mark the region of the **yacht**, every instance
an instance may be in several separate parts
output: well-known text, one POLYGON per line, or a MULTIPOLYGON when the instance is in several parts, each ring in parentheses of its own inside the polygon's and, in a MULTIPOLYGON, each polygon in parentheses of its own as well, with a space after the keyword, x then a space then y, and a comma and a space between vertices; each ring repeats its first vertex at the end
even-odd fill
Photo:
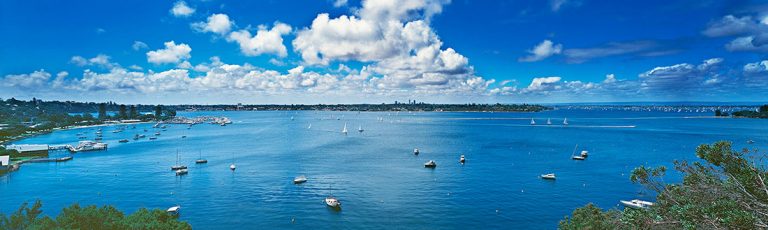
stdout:
POLYGON ((197 164, 204 164, 208 162, 207 159, 202 158, 202 155, 200 150, 200 157, 194 162, 197 164))
POLYGON ((413 152, 415 156, 416 155, 419 155, 420 152, 418 148, 415 148, 413 152))
POLYGON ((563 123, 563 125, 568 125, 568 123, 567 118, 564 118, 563 123))
POLYGON ((172 207, 171 207, 167 209, 167 212, 171 214, 178 214, 180 212, 181 206, 177 205, 172 207))
POLYGON ((173 166, 171 166, 171 170, 174 170, 187 169, 187 166, 183 165, 180 165, 179 162, 179 154, 177 150, 177 157, 176 164, 173 166))
POLYGON ((294 184, 299 184, 303 183, 307 181, 307 179, 304 175, 300 175, 302 176, 295 177, 293 181, 294 184))
POLYGON ((184 168, 186 169, 181 169, 175 170, 175 174, 178 176, 184 175, 188 174, 188 169, 184 168))
POLYGON ((464 164, 466 160, 464 155, 461 155, 459 161, 461 164, 464 164))
POLYGON ((89 151, 102 150, 106 150, 107 148, 107 144, 99 142, 89 141, 80 141, 76 147, 74 147, 75 152, 89 151))
POLYGON ((640 209, 647 208, 655 204, 653 202, 645 201, 637 199, 634 199, 629 201, 621 200, 620 199, 620 203, 622 203, 622 205, 632 208, 640 209))
POLYGON ((347 124, 345 123, 343 128, 342 133, 346 135, 348 132, 347 128, 347 124))
POLYGON ((430 160, 424 164, 424 167, 427 168, 435 168, 436 166, 436 162, 434 160, 430 160))
POLYGON ((535 125, 536 123, 534 119, 532 118, 530 123, 531 125, 535 125))
POLYGON ((556 178, 554 173, 551 173, 547 174, 542 174, 540 177, 543 179, 551 180, 555 180, 556 178))
POLYGON ((339 209, 341 208, 341 204, 339 200, 336 198, 332 196, 327 196, 329 197, 325 198, 325 202, 327 205, 328 206, 335 209, 339 209))

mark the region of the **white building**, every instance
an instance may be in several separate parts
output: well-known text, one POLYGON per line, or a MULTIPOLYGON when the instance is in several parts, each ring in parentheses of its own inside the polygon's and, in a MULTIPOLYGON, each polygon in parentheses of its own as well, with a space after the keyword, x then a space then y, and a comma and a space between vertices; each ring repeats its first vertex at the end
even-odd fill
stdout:
POLYGON ((6 155, 4 156, 0 156, 0 168, 3 167, 8 166, 10 163, 10 156, 6 155))

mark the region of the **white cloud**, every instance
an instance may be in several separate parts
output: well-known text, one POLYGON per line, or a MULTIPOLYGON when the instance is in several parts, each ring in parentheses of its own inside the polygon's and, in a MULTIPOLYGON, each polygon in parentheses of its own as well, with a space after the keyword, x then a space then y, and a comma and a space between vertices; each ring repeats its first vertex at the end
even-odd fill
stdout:
POLYGON ((267 30, 266 26, 260 26, 254 37, 248 30, 241 30, 230 33, 226 40, 233 42, 237 42, 240 46, 241 52, 247 56, 257 56, 263 54, 273 54, 282 57, 287 56, 287 49, 283 43, 282 35, 290 33, 293 29, 288 25, 277 21, 270 30, 267 30))
POLYGON ((43 86, 48 83, 49 79, 51 78, 51 74, 42 69, 29 74, 7 75, 3 78, 2 83, 5 86, 17 88, 30 89, 34 89, 43 86))
POLYGON ((234 22, 230 20, 228 15, 224 14, 213 14, 207 18, 207 22, 202 22, 192 23, 191 26, 193 29, 199 32, 210 32, 215 33, 221 35, 226 35, 230 31, 233 26, 234 22))
POLYGON ((768 21, 768 17, 763 16, 762 20, 759 19, 760 17, 745 16, 739 17, 732 15, 727 15, 719 20, 711 23, 708 26, 702 33, 707 36, 714 37, 739 36, 725 45, 725 48, 729 51, 768 52, 768 24, 764 23, 768 21))
POLYGON ((187 5, 188 4, 184 1, 177 1, 174 5, 170 11, 171 14, 177 17, 187 17, 193 15, 196 10, 187 5))
POLYGON ((748 64, 744 65, 743 70, 744 72, 750 74, 768 72, 768 60, 763 60, 763 61, 751 63, 746 63, 748 64))
POLYGON ((731 15, 727 15, 717 21, 710 23, 706 29, 702 33, 707 36, 714 37, 728 36, 737 35, 748 33, 753 31, 757 29, 757 24, 752 17, 748 16, 738 17, 731 15))
POLYGON ((88 66, 97 66, 105 68, 113 68, 111 67, 117 66, 117 64, 110 61, 111 57, 107 55, 101 54, 99 54, 93 58, 87 59, 81 56, 73 56, 70 60, 70 62, 76 65, 81 67, 88 66))
POLYGON ((616 79, 614 74, 607 74, 604 80, 603 79, 603 83, 607 84, 614 83, 618 80, 616 79))
POLYGON ((189 45, 182 43, 176 45, 174 41, 171 41, 164 43, 165 47, 166 48, 153 51, 146 52, 148 62, 156 64, 173 63, 178 63, 191 57, 190 53, 192 49, 189 45))
POLYGON ((708 84, 717 83, 721 81, 717 68, 723 60, 722 58, 715 58, 711 59, 707 59, 697 66, 692 64, 684 63, 668 66, 656 67, 639 75, 641 83, 641 90, 658 91, 664 91, 671 94, 676 94, 691 93, 691 89, 699 89, 704 84, 708 84))
POLYGON ((567 2, 567 0, 550 0, 550 6, 552 11, 556 12, 560 10, 562 6, 564 6, 567 2))
POLYGON ((671 54, 675 52, 668 50, 658 50, 661 46, 653 41, 632 41, 628 42, 613 42, 601 45, 596 47, 567 49, 563 51, 563 56, 564 54, 568 63, 581 63, 592 59, 613 56, 631 54, 637 54, 647 56, 658 56, 671 54))
POLYGON ((333 6, 337 8, 342 7, 347 5, 348 1, 349 0, 335 0, 333 4, 333 6))
POLYGON ((539 61, 556 54, 560 54, 562 50, 562 44, 555 44, 549 40, 544 40, 532 49, 527 52, 531 54, 525 57, 519 58, 518 61, 525 62, 532 62, 539 61))
POLYGON ((132 46, 133 50, 137 50, 136 51, 143 49, 147 49, 149 48, 147 44, 143 42, 139 41, 134 41, 133 45, 132 46))
POLYGON ((555 84, 561 81, 561 77, 553 76, 550 77, 534 78, 533 78, 531 83, 530 84, 526 89, 525 87, 525 91, 530 92, 543 91, 545 90, 556 89, 557 85, 555 84))
POLYGON ((755 36, 747 36, 745 37, 741 37, 737 38, 726 44, 725 48, 729 51, 751 51, 764 52, 768 52, 768 45, 762 44, 755 45, 755 36))

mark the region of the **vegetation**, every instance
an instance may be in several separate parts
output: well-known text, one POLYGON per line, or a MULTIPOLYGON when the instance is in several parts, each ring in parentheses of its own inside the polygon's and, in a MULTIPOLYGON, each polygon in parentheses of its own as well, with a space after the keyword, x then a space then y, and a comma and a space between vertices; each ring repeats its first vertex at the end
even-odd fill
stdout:
POLYGON ((201 105, 180 105, 172 106, 177 110, 181 110, 193 108, 199 110, 314 110, 337 111, 446 111, 499 112, 536 112, 551 109, 542 105, 522 104, 478 104, 474 103, 464 104, 438 104, 416 103, 405 104, 401 103, 389 104, 381 104, 344 104, 328 105, 324 104, 310 105, 295 104, 293 105, 201 105))
POLYGON ((112 206, 106 206, 98 207, 94 205, 82 207, 76 203, 63 209, 57 217, 53 218, 46 216, 41 216, 42 212, 42 203, 38 200, 30 208, 27 203, 22 204, 20 208, 9 216, 0 213, 0 230, 33 229, 192 229, 188 223, 180 221, 174 216, 158 209, 154 209, 150 210, 143 208, 127 216, 124 213, 112 206))
POLYGON ((567 217, 559 223, 559 229, 763 229, 768 228, 768 187, 765 182, 768 178, 768 173, 762 161, 765 154, 754 150, 733 151, 731 143, 722 141, 709 145, 702 145, 697 148, 696 155, 704 162, 675 162, 675 169, 684 174, 682 184, 665 184, 662 179, 666 172, 666 167, 649 168, 642 166, 633 170, 630 178, 633 183, 638 183, 658 194, 656 204, 647 209, 631 209, 603 211, 591 204, 575 210, 571 217, 567 217))
POLYGON ((733 112, 732 115, 735 117, 759 118, 768 118, 768 105, 762 105, 764 106, 760 106, 758 110, 756 111, 745 110, 733 112))

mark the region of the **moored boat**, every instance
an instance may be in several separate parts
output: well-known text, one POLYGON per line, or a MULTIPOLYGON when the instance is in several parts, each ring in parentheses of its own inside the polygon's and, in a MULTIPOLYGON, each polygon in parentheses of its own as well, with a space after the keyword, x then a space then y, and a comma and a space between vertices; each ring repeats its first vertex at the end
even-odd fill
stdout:
POLYGON ((293 183, 295 184, 299 184, 303 183, 307 181, 307 179, 304 175, 300 175, 300 176, 294 178, 293 183))
POLYGON ((435 168, 436 166, 436 162, 434 160, 430 160, 424 164, 424 167, 429 168, 435 168))
POLYGON ((654 203, 653 202, 645 201, 637 199, 635 199, 628 201, 624 200, 620 200, 620 203, 625 206, 627 207, 639 209, 647 208, 654 205, 654 203))
POLYGON ((539 176, 543 179, 550 180, 555 180, 556 178, 555 174, 554 173, 551 173, 547 174, 543 174, 539 176))
POLYGON ((332 196, 328 196, 325 200, 326 205, 330 207, 335 209, 339 209, 341 208, 341 204, 339 200, 336 198, 332 196))
POLYGON ((464 164, 466 160, 465 156, 462 154, 460 157, 459 162, 462 164, 464 164))
POLYGON ((416 155, 419 155, 420 152, 418 148, 415 148, 413 152, 415 156, 416 155))

